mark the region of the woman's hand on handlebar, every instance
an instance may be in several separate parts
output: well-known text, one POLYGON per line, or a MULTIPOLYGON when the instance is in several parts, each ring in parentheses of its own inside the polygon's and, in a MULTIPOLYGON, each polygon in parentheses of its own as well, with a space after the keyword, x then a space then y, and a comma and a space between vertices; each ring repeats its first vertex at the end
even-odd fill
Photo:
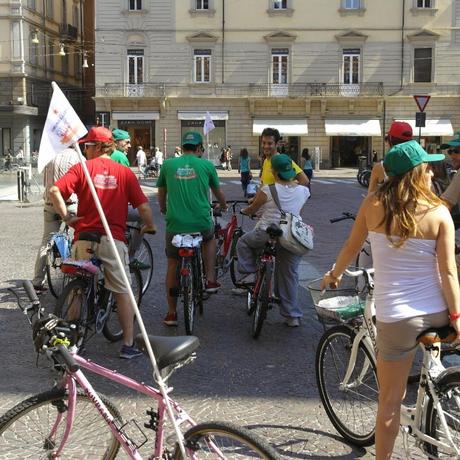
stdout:
POLYGON ((341 275, 337 277, 332 274, 333 270, 332 268, 331 270, 325 273, 322 280, 320 284, 321 289, 324 290, 328 287, 332 288, 333 289, 337 289, 341 281, 342 277, 342 275, 341 275))
POLYGON ((140 234, 142 235, 147 234, 155 234, 157 231, 156 225, 154 224, 150 225, 143 225, 140 230, 140 234))

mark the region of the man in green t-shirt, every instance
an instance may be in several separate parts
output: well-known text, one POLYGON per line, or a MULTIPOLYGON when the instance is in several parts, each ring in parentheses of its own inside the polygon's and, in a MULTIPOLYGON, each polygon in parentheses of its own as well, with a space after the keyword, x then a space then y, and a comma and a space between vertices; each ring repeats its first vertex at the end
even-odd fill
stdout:
POLYGON ((157 183, 158 191, 158 199, 161 212, 166 215, 166 248, 167 264, 166 283, 168 312, 163 322, 169 326, 177 326, 177 315, 176 311, 177 297, 177 283, 176 278, 178 258, 178 249, 172 245, 172 239, 176 234, 201 232, 203 238, 202 251, 207 281, 205 290, 210 293, 216 292, 221 285, 216 281, 215 270, 216 247, 209 195, 210 188, 223 209, 227 207, 224 195, 219 186, 219 181, 215 167, 210 161, 201 158, 203 150, 203 140, 201 134, 194 132, 186 132, 182 140, 182 156, 164 161, 157 183))
POLYGON ((112 133, 115 144, 115 149, 111 155, 111 159, 125 166, 130 167, 130 164, 127 155, 128 151, 131 146, 129 133, 127 131, 119 129, 114 129, 112 133))

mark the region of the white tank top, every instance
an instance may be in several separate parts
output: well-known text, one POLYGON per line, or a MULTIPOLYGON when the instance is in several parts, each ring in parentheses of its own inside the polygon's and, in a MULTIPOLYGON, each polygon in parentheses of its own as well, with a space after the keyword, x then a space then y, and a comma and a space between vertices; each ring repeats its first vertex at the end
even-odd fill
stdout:
POLYGON ((448 308, 443 296, 436 254, 436 240, 408 238, 402 247, 398 248, 393 247, 385 234, 374 232, 369 232, 375 271, 375 290, 374 290, 377 320, 388 323, 398 321, 416 316, 441 312, 448 308))

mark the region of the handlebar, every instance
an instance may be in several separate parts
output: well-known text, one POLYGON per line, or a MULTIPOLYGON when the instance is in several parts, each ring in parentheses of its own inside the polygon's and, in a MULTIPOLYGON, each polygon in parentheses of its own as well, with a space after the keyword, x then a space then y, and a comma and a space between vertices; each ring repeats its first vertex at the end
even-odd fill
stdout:
POLYGON ((348 212, 343 212, 341 217, 335 218, 330 219, 330 223, 334 223, 349 219, 354 220, 356 219, 356 215, 352 213, 348 212))
POLYGON ((364 275, 365 273, 369 275, 370 275, 374 274, 375 270, 374 268, 366 268, 368 269, 363 269, 353 270, 347 269, 343 272, 348 276, 353 277, 358 277, 364 275))
POLYGON ((55 356, 58 362, 63 365, 71 372, 76 372, 81 368, 75 361, 73 357, 69 352, 67 348, 63 345, 56 345, 56 351, 55 356))

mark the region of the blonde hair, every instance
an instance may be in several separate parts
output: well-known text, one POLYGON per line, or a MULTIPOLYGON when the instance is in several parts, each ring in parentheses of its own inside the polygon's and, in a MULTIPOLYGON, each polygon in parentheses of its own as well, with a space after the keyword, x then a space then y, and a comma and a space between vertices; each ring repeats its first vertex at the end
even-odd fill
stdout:
POLYGON ((102 154, 106 154, 111 155, 113 152, 115 148, 113 140, 108 142, 101 142, 101 150, 102 154))
POLYGON ((384 211, 384 216, 379 225, 384 225, 387 238, 394 247, 401 247, 409 237, 415 237, 417 230, 416 213, 418 203, 422 200, 433 206, 438 206, 443 203, 441 199, 434 194, 429 186, 426 176, 427 164, 422 163, 403 175, 399 176, 389 177, 384 183, 380 185, 376 192, 376 197, 382 204, 384 211), (399 238, 395 240, 391 236, 393 232, 397 233, 399 238))

